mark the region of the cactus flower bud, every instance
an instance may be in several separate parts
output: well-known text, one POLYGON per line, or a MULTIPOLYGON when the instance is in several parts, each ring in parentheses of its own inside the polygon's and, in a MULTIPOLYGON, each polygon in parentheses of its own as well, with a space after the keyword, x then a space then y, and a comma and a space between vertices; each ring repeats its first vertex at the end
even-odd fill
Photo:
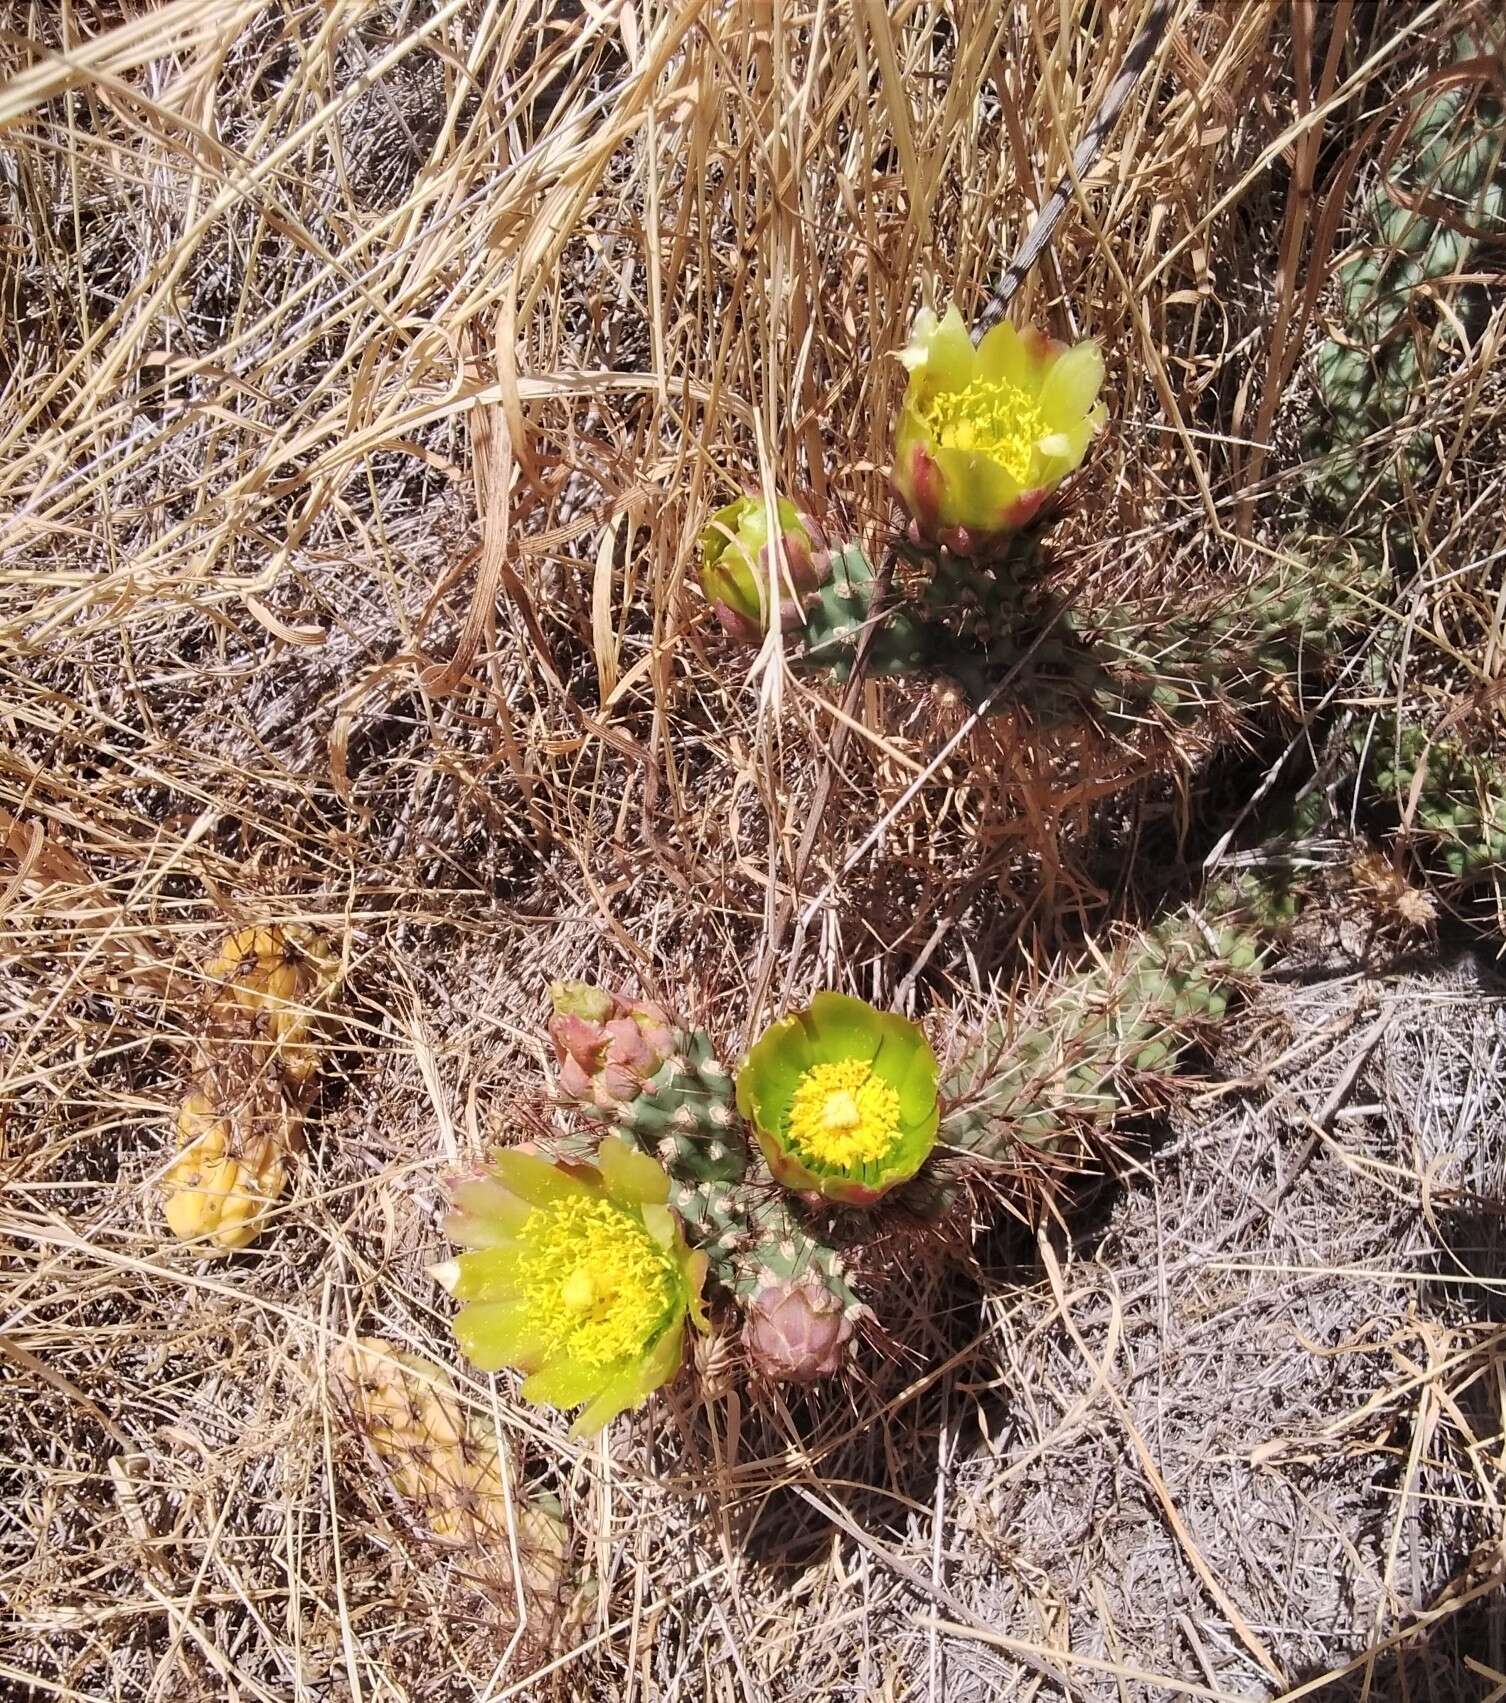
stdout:
MULTIPOLYGON (((701 587, 721 625, 731 637, 745 643, 759 643, 767 629, 770 576, 768 509, 761 495, 746 495, 718 510, 701 532, 701 587)), ((821 534, 813 521, 782 496, 776 502, 780 626, 787 630, 800 626, 802 619, 801 603, 821 585, 825 555, 821 534)))
POLYGON ((988 556, 1006 544, 1011 534, 1032 521, 1050 493, 1079 465, 1105 413, 1097 398, 1104 376, 1103 357, 1094 341, 1068 346, 1028 327, 1023 333, 1005 320, 988 332, 976 350, 955 305, 941 318, 922 310, 900 358, 910 374, 897 433, 893 482, 912 518, 912 533, 963 555, 988 556))
POLYGON ((568 1098, 610 1112, 634 1100, 675 1050, 675 1033, 663 1009, 646 1002, 629 1000, 586 983, 561 981, 551 985, 553 1012, 547 1027, 559 1068, 559 1088, 568 1098))
POLYGON ((774 1382, 813 1383, 840 1370, 853 1329, 841 1299, 810 1273, 796 1280, 778 1280, 760 1287, 748 1308, 743 1337, 754 1370, 774 1382))

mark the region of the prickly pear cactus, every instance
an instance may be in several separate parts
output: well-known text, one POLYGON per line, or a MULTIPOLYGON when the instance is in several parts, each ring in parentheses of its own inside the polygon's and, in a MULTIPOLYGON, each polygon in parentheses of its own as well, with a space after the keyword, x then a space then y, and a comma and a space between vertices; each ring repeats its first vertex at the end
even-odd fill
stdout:
MULTIPOLYGON (((1347 513, 1359 505, 1368 518, 1400 496, 1403 478, 1415 484, 1426 478, 1436 456, 1429 433, 1420 429, 1404 440, 1398 466, 1385 446, 1366 441, 1407 418, 1441 364, 1462 340, 1474 340, 1484 323, 1486 301, 1478 283, 1447 284, 1470 271, 1479 242, 1497 240, 1506 232, 1506 126, 1500 101, 1474 84, 1446 88, 1421 103, 1388 176, 1360 213, 1359 250, 1339 271, 1338 330, 1317 351, 1313 366, 1319 405, 1305 433, 1313 495, 1328 509, 1347 513), (1432 313, 1430 303, 1441 290, 1454 298, 1450 313, 1432 313)), ((1474 47, 1463 41, 1459 58, 1473 57, 1474 47)))
POLYGON ((331 1374, 352 1426, 367 1440, 417 1525, 435 1539, 470 1556, 480 1580, 510 1605, 516 1601, 512 1557, 515 1542, 528 1629, 540 1634, 557 1613, 568 1546, 565 1525, 555 1502, 521 1494, 512 1471, 505 1475, 494 1427, 474 1422, 445 1370, 380 1338, 366 1336, 340 1346, 331 1360, 331 1374))
POLYGON ((996 1022, 966 1048, 945 1084, 949 1104, 941 1120, 940 1137, 953 1151, 993 1166, 1017 1169, 1035 1157, 1068 1169, 1083 1159, 1122 1106, 1121 1084, 1131 1075, 1165 1076, 1174 1070, 1180 1054, 1223 1017, 1233 992, 1258 974, 1295 907, 1289 895, 1268 883, 1224 889, 1203 912, 1183 911, 1145 932, 1090 968, 1048 986, 1019 1023, 996 1022))
POLYGON ((1357 745, 1370 752, 1369 780, 1377 796, 1395 809, 1410 832, 1432 842, 1445 870, 1458 881, 1472 881, 1506 864, 1506 773, 1496 761, 1470 753, 1457 738, 1445 735, 1431 739, 1419 725, 1390 719, 1374 729, 1363 729, 1355 735, 1357 745))
POLYGON ((175 1128, 181 1150, 161 1178, 165 1217, 173 1235, 217 1253, 240 1250, 255 1242, 286 1186, 290 1160, 301 1146, 304 1117, 323 1057, 318 1021, 340 986, 340 963, 331 943, 318 929, 293 924, 247 927, 228 936, 203 968, 208 1000, 192 1081, 178 1112, 175 1128))

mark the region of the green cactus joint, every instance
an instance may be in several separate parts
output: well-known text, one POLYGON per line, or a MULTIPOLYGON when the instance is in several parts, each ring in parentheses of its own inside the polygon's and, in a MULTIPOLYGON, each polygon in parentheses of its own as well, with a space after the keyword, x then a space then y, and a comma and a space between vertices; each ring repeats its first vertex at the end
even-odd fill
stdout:
MULTIPOLYGON (((1433 324, 1418 312, 1438 291, 1441 281, 1468 274, 1476 245, 1506 233, 1506 126, 1499 101, 1482 92, 1471 102, 1460 88, 1449 88, 1423 101, 1412 117, 1390 178, 1359 215, 1361 249, 1339 269, 1338 330, 1317 352, 1312 366, 1317 406, 1305 433, 1309 489, 1315 502, 1336 513, 1384 514, 1408 482, 1423 482, 1436 461, 1431 436, 1420 430, 1396 438, 1378 434, 1409 417, 1448 348, 1479 336, 1488 302, 1477 282, 1453 285, 1454 306, 1433 324)), ((1381 523, 1402 552, 1409 542, 1400 523, 1381 523)), ((1469 60, 1478 50, 1462 38, 1457 57, 1469 60)))
POLYGON ((1270 882, 1251 878, 1214 891, 1199 914, 1181 911, 1135 937, 1105 961, 1057 983, 1031 1012, 1026 1028, 993 1023, 966 1048, 944 1085, 947 1103, 939 1128, 940 1141, 949 1148, 994 1164, 1013 1166, 1032 1153, 1067 1164, 1080 1155, 1085 1137, 1108 1131, 1120 1109, 1119 1082, 1129 1074, 1168 1074, 1205 1026, 1224 1017, 1231 995, 1261 968, 1275 947, 1261 943, 1266 934, 1279 936, 1294 914, 1290 893, 1270 882))
POLYGON ((787 1188, 840 1204, 867 1206, 917 1173, 934 1145, 938 1121, 936 1058, 918 1025, 845 995, 828 991, 816 995, 808 1008, 791 1014, 769 1028, 750 1050, 737 1078, 737 1103, 752 1125, 773 1177, 787 1188))

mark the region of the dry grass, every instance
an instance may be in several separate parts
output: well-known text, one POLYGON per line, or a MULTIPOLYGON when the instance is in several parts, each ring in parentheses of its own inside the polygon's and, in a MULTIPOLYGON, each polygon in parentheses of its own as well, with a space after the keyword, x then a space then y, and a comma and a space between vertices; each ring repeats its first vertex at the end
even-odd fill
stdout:
MULTIPOLYGON (((1500 1198, 1499 1019, 1492 995, 1464 982, 1332 974, 1263 1008, 1269 1021, 1335 1037, 1294 1060, 1252 1034, 1226 1064, 1254 1082, 1199 1105, 1054 1245, 1001 1231, 968 1274, 916 1278, 898 1352, 841 1399, 779 1411, 693 1384, 583 1450, 500 1381, 463 1384, 525 1477, 564 1505, 577 1592, 542 1671, 463 1556, 430 1543, 352 1434, 326 1374, 333 1346, 363 1334, 447 1359, 447 1306, 434 1287, 440 1172, 501 1129, 547 1116, 536 1017, 550 975, 593 972, 671 998, 731 1048, 760 1015, 827 981, 947 1016, 1156 898, 1285 744, 1256 726, 1237 774, 1204 763, 1226 725, 1121 742, 1053 737, 900 682, 840 691, 728 650, 697 603, 692 564, 699 518, 748 481, 795 491, 877 551, 895 521, 885 483, 899 344, 922 299, 981 309, 1155 8, 1151 0, 944 4, 263 0, 0 4, 5 215, 0 224, 0 789, 3 1400, 0 1679, 19 1696, 179 1698, 1268 1696, 1353 1664, 1367 1695, 1484 1696, 1500 1671, 1501 1342, 1478 1229, 1500 1198), (156 1186, 192 1055, 203 959, 228 927, 258 920, 319 924, 343 951, 343 1025, 292 1192, 254 1252, 208 1263, 164 1235, 156 1186), (1372 1009, 1404 1012, 1343 1081, 1372 1009)), ((1112 429, 1077 486, 1059 548, 1085 598, 1214 599, 1289 547, 1306 376, 1357 183, 1414 91, 1446 61, 1460 5, 1178 4, 1148 68, 1013 308, 1107 346, 1112 429)), ((1421 568, 1404 586, 1407 690, 1442 714, 1470 702, 1486 744, 1500 644, 1499 290, 1482 340, 1420 399, 1449 476, 1408 499, 1421 568)))

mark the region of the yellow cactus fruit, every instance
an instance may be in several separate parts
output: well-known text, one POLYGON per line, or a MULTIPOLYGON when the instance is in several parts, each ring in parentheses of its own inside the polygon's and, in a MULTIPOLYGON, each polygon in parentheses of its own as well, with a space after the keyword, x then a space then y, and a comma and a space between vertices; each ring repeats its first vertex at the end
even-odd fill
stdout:
POLYGON ((168 1225, 180 1240, 203 1242, 220 1251, 238 1251, 254 1242, 287 1183, 286 1157, 296 1149, 301 1135, 301 1114, 276 1091, 254 1093, 248 1102, 230 1106, 198 1085, 183 1099, 176 1124, 182 1151, 161 1179, 168 1225))
POLYGON ((497 1440, 490 1427, 472 1422, 447 1372, 421 1357, 401 1351, 382 1339, 368 1336, 339 1347, 331 1366, 349 1413, 391 1475, 392 1485, 433 1537, 473 1552, 484 1568, 485 1582, 505 1598, 515 1596, 509 1521, 509 1505, 528 1617, 547 1621, 557 1603, 566 1554, 565 1528, 561 1516, 506 1485, 497 1440))
POLYGON ((229 934, 203 968, 212 992, 210 1036, 228 1045, 251 1043, 256 1052, 265 1049, 280 1075, 295 1089, 305 1087, 319 1068, 322 1053, 317 1041, 317 1017, 339 987, 340 961, 327 937, 311 926, 287 924, 250 926, 229 934))

